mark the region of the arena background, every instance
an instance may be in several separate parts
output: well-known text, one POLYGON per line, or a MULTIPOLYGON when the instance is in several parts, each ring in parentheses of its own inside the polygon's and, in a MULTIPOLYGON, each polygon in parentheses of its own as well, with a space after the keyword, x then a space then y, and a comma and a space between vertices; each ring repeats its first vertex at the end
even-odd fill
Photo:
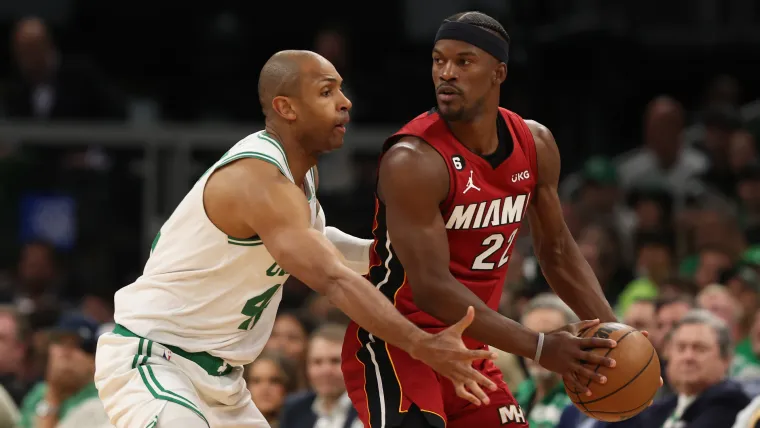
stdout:
MULTIPOLYGON (((754 246, 760 243, 760 172, 756 147, 760 128, 760 6, 752 0, 519 0, 401 0, 378 2, 265 2, 220 0, 195 4, 176 1, 4 0, 0 6, 0 102, 0 297, 33 327, 19 338, 12 329, 6 347, 24 350, 0 375, 19 406, 33 383, 45 379, 46 331, 70 312, 84 313, 107 328, 112 319, 112 294, 139 275, 156 232, 199 175, 240 138, 264 127, 256 89, 259 69, 270 55, 281 49, 313 49, 331 60, 345 79, 345 91, 355 104, 344 148, 321 160, 319 197, 330 224, 357 236, 370 237, 376 155, 383 140, 407 121, 435 104, 430 72, 431 43, 437 27, 445 16, 474 8, 498 18, 512 37, 509 74, 502 90, 502 105, 552 129, 562 155, 562 193, 568 224, 621 316, 636 299, 657 299, 665 289, 693 296, 714 284, 726 285, 726 306, 737 343, 751 335, 760 283, 756 277, 760 260, 754 246), (33 17, 43 19, 58 58, 59 71, 51 99, 43 99, 19 68, 19 56, 34 55, 41 42, 17 43, 18 22, 33 17), (675 151, 675 167, 666 171, 640 160, 659 149, 675 151), (643 295, 625 294, 626 285, 648 282, 643 295), (686 121, 682 130, 678 121, 681 107, 686 121)), ((522 233, 505 287, 502 312, 518 318, 527 300, 549 289, 534 261, 527 232, 522 233)), ((340 319, 325 302, 300 289, 289 291, 282 306, 312 323, 340 319)))

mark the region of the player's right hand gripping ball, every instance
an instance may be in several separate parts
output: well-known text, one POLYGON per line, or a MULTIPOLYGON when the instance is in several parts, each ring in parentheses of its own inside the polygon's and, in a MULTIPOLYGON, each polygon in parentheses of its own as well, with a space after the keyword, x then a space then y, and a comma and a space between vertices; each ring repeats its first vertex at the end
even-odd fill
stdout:
POLYGON ((607 382, 603 384, 582 379, 592 392, 591 396, 577 393, 566 386, 565 389, 575 406, 588 416, 601 421, 614 422, 631 418, 647 408, 660 386, 660 363, 657 353, 648 338, 630 326, 618 323, 603 323, 579 333, 580 338, 596 337, 614 339, 618 345, 614 348, 598 348, 593 350, 594 353, 605 354, 616 361, 616 368, 611 368, 589 364, 585 366, 607 377, 607 382))

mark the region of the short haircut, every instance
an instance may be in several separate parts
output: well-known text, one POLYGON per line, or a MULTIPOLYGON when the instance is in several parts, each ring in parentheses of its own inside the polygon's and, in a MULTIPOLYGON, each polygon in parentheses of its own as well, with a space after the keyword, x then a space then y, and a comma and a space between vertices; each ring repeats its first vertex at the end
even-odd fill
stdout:
POLYGON ((327 341, 339 344, 343 343, 345 335, 347 329, 346 326, 340 324, 328 323, 320 326, 312 333, 310 337, 310 341, 318 338, 327 340, 327 341))
POLYGON ((280 372, 278 378, 285 390, 285 396, 294 392, 298 389, 299 378, 298 380, 299 371, 297 364, 292 360, 279 352, 268 350, 264 350, 256 359, 255 361, 245 366, 244 371, 244 377, 247 381, 252 372, 253 366, 258 363, 266 361, 270 361, 277 367, 280 372))
POLYGON ((721 357, 725 359, 732 357, 733 345, 731 336, 731 332, 725 321, 719 318, 708 311, 703 309, 693 309, 686 314, 677 322, 674 325, 666 340, 670 340, 677 329, 684 325, 706 325, 712 328, 716 334, 721 357))
POLYGON ((658 298, 655 302, 655 308, 658 313, 663 307, 669 306, 673 304, 680 303, 686 304, 689 308, 694 308, 695 306, 694 298, 689 295, 683 294, 678 296, 668 297, 664 297, 658 298))
POLYGON ((537 295, 529 301, 521 317, 521 322, 532 311, 540 309, 552 309, 560 312, 563 316, 566 324, 577 322, 578 318, 575 313, 571 310, 567 304, 554 294, 550 293, 542 293, 537 295))

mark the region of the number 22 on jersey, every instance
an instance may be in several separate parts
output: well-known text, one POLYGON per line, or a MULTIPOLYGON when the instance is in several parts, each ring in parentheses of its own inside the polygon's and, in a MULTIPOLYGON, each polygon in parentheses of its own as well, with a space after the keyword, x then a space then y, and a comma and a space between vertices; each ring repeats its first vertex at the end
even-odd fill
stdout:
POLYGON ((482 243, 482 245, 487 247, 484 251, 477 256, 474 261, 471 268, 473 270, 492 270, 496 268, 500 268, 508 262, 511 247, 520 228, 515 228, 510 235, 505 244, 505 239, 504 234, 499 233, 495 233, 486 237, 482 243), (501 249, 504 248, 498 263, 485 261, 488 258, 501 249))

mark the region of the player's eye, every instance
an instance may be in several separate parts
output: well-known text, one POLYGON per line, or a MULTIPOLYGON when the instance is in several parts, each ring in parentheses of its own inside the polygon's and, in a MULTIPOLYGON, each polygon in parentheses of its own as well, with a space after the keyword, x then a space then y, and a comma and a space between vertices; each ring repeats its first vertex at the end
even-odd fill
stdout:
POLYGON ((443 64, 443 60, 440 58, 434 57, 433 60, 434 63, 438 65, 439 65, 443 64))
POLYGON ((329 97, 331 95, 332 91, 333 90, 328 89, 323 91, 322 91, 321 95, 324 97, 329 97))
POLYGON ((471 64, 471 61, 467 59, 463 59, 459 61, 462 66, 466 66, 471 64))

